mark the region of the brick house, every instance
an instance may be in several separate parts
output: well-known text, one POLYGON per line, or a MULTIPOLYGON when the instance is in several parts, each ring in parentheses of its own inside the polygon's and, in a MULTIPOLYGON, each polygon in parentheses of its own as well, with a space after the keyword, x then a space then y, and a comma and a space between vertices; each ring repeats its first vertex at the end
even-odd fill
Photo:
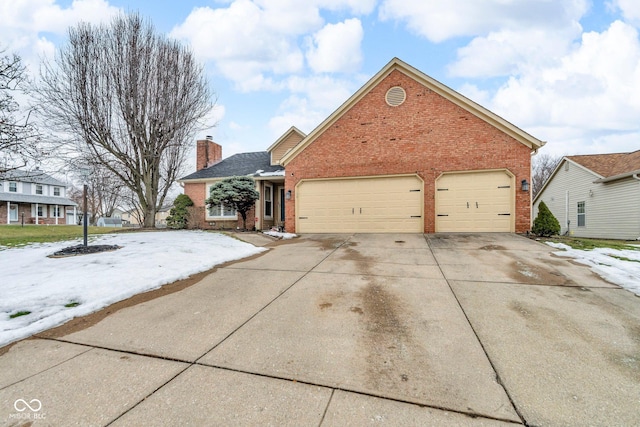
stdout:
POLYGON ((76 224, 78 216, 76 203, 66 198, 66 184, 38 170, 30 172, 19 170, 8 171, 0 182, 0 223, 9 224, 18 224, 23 222, 27 224, 42 224, 53 225, 76 224))
POLYGON ((279 160, 282 175, 276 186, 284 202, 284 222, 286 231, 300 233, 357 232, 522 232, 530 230, 531 200, 528 188, 531 177, 530 156, 545 143, 395 57, 314 130, 284 152, 279 160))
POLYGON ((250 176, 254 178, 259 196, 253 209, 247 213, 247 228, 266 229, 276 226, 283 227, 285 219, 284 169, 280 164, 281 156, 302 140, 306 135, 293 126, 273 143, 265 152, 239 153, 222 160, 222 147, 209 139, 197 141, 196 165, 197 171, 179 180, 184 188, 184 194, 188 195, 194 203, 194 212, 190 221, 190 225, 198 228, 231 229, 242 227, 242 219, 234 210, 224 206, 206 208, 205 201, 209 196, 209 188, 220 180, 234 176, 250 176))

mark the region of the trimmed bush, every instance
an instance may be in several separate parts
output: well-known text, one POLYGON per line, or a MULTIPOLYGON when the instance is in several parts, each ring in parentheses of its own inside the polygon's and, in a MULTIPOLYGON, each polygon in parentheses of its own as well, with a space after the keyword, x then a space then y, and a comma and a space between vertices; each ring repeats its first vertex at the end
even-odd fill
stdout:
POLYGON ((538 214, 534 221, 532 231, 535 234, 539 236, 546 237, 559 234, 561 229, 560 225, 558 221, 552 213, 544 202, 540 202, 538 209, 538 214))
POLYGON ((188 207, 195 205, 192 200, 188 196, 184 194, 179 194, 176 198, 174 202, 174 207, 171 207, 170 214, 167 218, 167 226, 173 229, 186 229, 189 217, 189 212, 188 207))

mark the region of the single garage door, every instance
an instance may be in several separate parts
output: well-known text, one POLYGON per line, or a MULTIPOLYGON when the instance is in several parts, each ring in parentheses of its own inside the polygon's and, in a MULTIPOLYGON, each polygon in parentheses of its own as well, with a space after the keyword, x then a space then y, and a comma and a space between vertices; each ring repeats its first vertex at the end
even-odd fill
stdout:
POLYGON ((366 232, 422 232, 424 228, 423 213, 423 180, 415 176, 406 176, 319 180, 301 181, 296 190, 296 230, 300 233, 327 233, 366 232))
POLYGON ((515 196, 512 176, 505 171, 484 171, 482 172, 458 173, 445 173, 436 180, 435 204, 436 208, 436 232, 513 232, 513 201, 515 196))

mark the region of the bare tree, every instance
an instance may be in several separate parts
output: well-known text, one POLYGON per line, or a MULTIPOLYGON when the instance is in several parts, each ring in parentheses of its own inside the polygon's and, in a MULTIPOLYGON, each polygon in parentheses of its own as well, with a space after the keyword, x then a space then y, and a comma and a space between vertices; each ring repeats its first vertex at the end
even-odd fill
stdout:
MULTIPOLYGON (((90 159, 84 159, 80 160, 76 159, 70 162, 69 168, 77 177, 79 182, 86 182, 87 186, 87 208, 90 214, 90 223, 95 223, 99 217, 111 217, 115 209, 124 202, 125 189, 118 177, 101 164, 97 163, 93 163, 90 159)), ((83 188, 74 188, 71 192, 71 199, 78 203, 84 209, 83 192, 83 188)))
POLYGON ((30 118, 30 112, 21 109, 19 104, 14 96, 21 93, 26 93, 28 80, 26 70, 17 54, 7 55, 4 50, 0 50, 0 176, 10 170, 25 166, 29 158, 35 158, 37 153, 37 130, 30 118))
POLYGON ((152 24, 136 14, 118 16, 108 25, 95 26, 87 23, 82 23, 69 29, 69 42, 58 53, 53 64, 45 63, 41 71, 41 80, 37 93, 42 113, 51 125, 64 134, 63 144, 75 144, 76 148, 89 154, 93 162, 101 164, 134 193, 142 212, 145 227, 153 227, 156 212, 163 204, 170 187, 182 172, 187 151, 194 132, 211 109, 213 97, 201 66, 196 62, 192 52, 178 42, 157 34, 152 24))
POLYGON ((562 159, 560 156, 553 156, 547 153, 539 154, 533 157, 532 162, 532 196, 535 197, 554 171, 562 159))

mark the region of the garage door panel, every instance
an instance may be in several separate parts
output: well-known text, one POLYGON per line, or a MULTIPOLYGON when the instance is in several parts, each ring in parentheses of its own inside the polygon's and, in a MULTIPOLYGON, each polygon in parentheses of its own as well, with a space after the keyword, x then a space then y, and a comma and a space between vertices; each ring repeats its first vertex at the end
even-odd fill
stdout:
POLYGON ((512 230, 512 201, 514 196, 511 176, 504 171, 481 171, 469 173, 456 173, 442 175, 436 182, 436 232, 508 232, 512 230))
POLYGON ((297 215, 296 230, 301 233, 332 232, 422 232, 424 227, 422 214, 423 198, 423 182, 415 176, 364 178, 329 180, 303 181, 297 189, 297 215))

